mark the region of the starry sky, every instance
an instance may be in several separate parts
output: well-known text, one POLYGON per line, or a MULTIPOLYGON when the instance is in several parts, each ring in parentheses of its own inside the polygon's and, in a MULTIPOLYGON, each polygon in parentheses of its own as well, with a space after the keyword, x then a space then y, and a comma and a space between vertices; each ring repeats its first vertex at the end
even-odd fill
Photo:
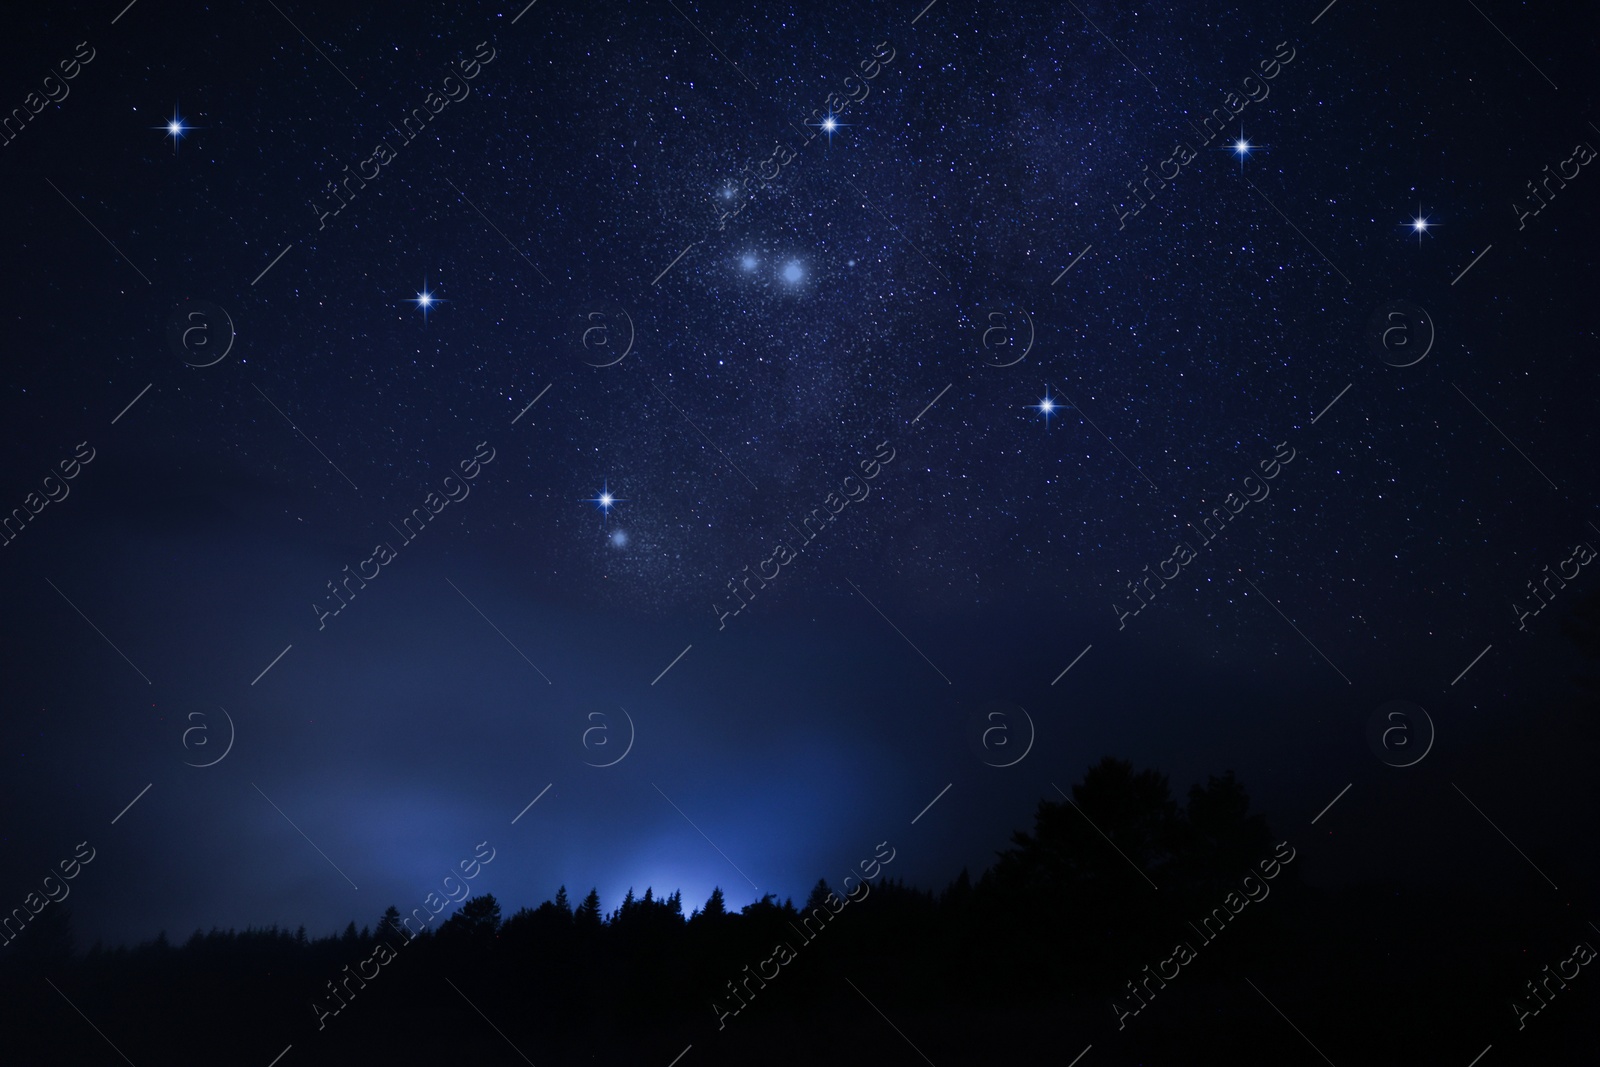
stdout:
POLYGON ((1595 14, 1525 3, 1267 5, 702 3, 162 6, 146 1, 28 10, 3 38, 5 234, 4 491, 5 713, 0 724, 0 885, 8 909, 81 840, 99 853, 74 890, 74 924, 85 943, 274 923, 324 932, 418 901, 481 840, 497 851, 481 887, 512 908, 595 884, 609 910, 627 889, 799 897, 891 840, 900 877, 929 888, 984 867, 1045 798, 1110 753, 1188 784, 1234 768, 1275 828, 1307 840, 1306 878, 1452 880, 1594 884, 1593 728, 1568 706, 1578 659, 1560 635, 1559 613, 1600 584, 1583 564, 1543 611, 1526 587, 1600 541, 1595 472, 1594 168, 1595 14), (1373 714, 1397 699, 1425 709, 1434 744, 1410 767, 1368 736, 1373 714))

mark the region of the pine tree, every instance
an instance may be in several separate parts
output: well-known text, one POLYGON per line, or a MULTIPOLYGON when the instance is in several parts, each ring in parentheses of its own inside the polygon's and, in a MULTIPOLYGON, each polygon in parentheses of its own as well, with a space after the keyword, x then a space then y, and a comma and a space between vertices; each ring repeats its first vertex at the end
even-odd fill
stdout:
POLYGON ((409 934, 402 924, 401 917, 396 907, 391 904, 386 909, 378 923, 375 932, 376 937, 380 939, 392 938, 409 939, 409 934))
POLYGON ((575 924, 581 929, 596 930, 603 926, 601 902, 596 888, 592 888, 576 911, 574 917, 575 924))
POLYGON ((702 915, 708 918, 724 918, 727 914, 723 892, 719 886, 714 888, 705 906, 702 911, 702 915))

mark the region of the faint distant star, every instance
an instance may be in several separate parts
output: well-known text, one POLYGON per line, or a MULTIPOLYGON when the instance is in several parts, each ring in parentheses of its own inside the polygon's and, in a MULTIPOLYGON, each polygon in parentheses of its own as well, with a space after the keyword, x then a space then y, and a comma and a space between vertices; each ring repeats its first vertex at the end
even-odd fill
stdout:
POLYGON ((804 276, 804 269, 798 261, 791 261, 783 267, 782 276, 785 281, 792 284, 800 282, 804 276))
POLYGON ((757 260, 754 255, 746 254, 741 259, 741 265, 744 270, 749 271, 753 271, 757 265, 757 260))
POLYGON ((628 543, 629 538, 625 530, 620 529, 611 533, 609 540, 612 546, 618 548, 625 547, 628 543))
POLYGON ((1416 217, 1409 221, 1406 225, 1417 234, 1420 248, 1423 235, 1435 224, 1423 214, 1422 206, 1419 201, 1419 209, 1416 217))
POLYGON ((426 279, 423 287, 416 297, 408 301, 416 304, 423 313, 425 324, 429 312, 435 304, 447 302, 437 297, 427 288, 426 279))
POLYGON ((593 498, 588 498, 585 502, 594 503, 602 512, 603 518, 608 520, 610 511, 617 503, 625 502, 627 498, 616 498, 609 491, 608 482, 606 482, 600 494, 593 498))
POLYGON ((1028 406, 1039 411, 1044 417, 1048 429, 1049 419, 1056 410, 1057 404, 1049 394, 1047 385, 1046 394, 1038 404, 1028 406))

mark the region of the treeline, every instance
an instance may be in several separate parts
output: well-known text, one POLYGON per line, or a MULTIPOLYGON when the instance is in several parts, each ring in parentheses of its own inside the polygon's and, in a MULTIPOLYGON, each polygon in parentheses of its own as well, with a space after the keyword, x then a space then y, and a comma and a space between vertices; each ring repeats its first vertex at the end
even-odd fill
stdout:
POLYGON ((594 890, 574 905, 563 888, 551 899, 505 916, 493 895, 470 897, 436 929, 412 936, 394 908, 325 938, 276 928, 196 932, 180 945, 161 937, 134 947, 73 952, 67 908, 33 926, 0 959, 5 1063, 114 1063, 110 1042, 134 1063, 267 1063, 292 1044, 281 1064, 458 1061, 469 1055, 497 1063, 666 1065, 689 1045, 682 1067, 710 1062, 814 1063, 828 1057, 920 1063, 908 1042, 939 1065, 967 1060, 1067 1063, 1091 1042, 1102 1062, 1312 1062, 1303 1031, 1337 1062, 1412 1063, 1498 1040, 1543 1063, 1600 1062, 1595 1037, 1573 1029, 1596 997, 1578 986, 1514 1039, 1510 1001, 1530 976, 1529 944, 1561 946, 1570 916, 1505 915, 1505 904, 1460 896, 1422 899, 1391 886, 1324 895, 1300 879, 1302 843, 1273 836, 1231 773, 1193 787, 1180 805, 1162 775, 1109 758, 1089 770, 1069 800, 1042 800, 1033 822, 975 881, 965 872, 938 893, 910 887, 884 873, 852 887, 818 882, 803 905, 769 896, 733 910, 720 889, 686 915, 679 893, 629 895, 608 913, 594 890))

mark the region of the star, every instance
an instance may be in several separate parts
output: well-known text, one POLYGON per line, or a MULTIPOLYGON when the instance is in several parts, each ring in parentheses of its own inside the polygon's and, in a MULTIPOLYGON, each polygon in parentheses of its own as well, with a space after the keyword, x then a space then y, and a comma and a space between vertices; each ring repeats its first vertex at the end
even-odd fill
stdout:
POLYGON ((819 122, 806 124, 818 127, 820 131, 826 134, 830 145, 835 132, 849 125, 840 122, 835 114, 831 111, 819 122))
POLYGON ((177 105, 175 103, 173 116, 162 125, 150 128, 162 130, 173 141, 174 153, 177 153, 179 141, 189 130, 203 128, 190 126, 182 118, 177 105))
MULTIPOLYGON (((595 498, 588 498, 584 502, 594 503, 602 512, 604 518, 608 519, 610 510, 618 503, 625 502, 627 498, 618 498, 609 493, 608 482, 606 482, 601 492, 595 498)), ((621 543, 613 541, 619 546, 626 543, 626 535, 618 531, 622 538, 621 543)))
POLYGON ((1423 213, 1420 201, 1417 216, 1405 224, 1417 235, 1420 248, 1422 237, 1434 224, 1423 213))
POLYGON ((1057 406, 1056 402, 1049 394, 1047 384, 1046 394, 1038 404, 1027 406, 1039 411, 1044 416, 1047 428, 1048 428, 1050 417, 1055 413, 1057 406))
POLYGON ((1264 150, 1265 146, 1254 145, 1247 139, 1241 124, 1241 133, 1235 142, 1228 146, 1228 150, 1232 151, 1238 158, 1240 162, 1241 173, 1243 172, 1244 164, 1247 157, 1259 150, 1264 150))
POLYGON ((804 277, 804 270, 801 264, 797 261, 791 261, 783 267, 782 276, 785 281, 792 284, 798 284, 804 277))
POLYGON ((423 287, 416 297, 408 301, 416 304, 423 314, 426 325, 428 313, 436 303, 447 302, 437 297, 427 288, 426 279, 423 287))

